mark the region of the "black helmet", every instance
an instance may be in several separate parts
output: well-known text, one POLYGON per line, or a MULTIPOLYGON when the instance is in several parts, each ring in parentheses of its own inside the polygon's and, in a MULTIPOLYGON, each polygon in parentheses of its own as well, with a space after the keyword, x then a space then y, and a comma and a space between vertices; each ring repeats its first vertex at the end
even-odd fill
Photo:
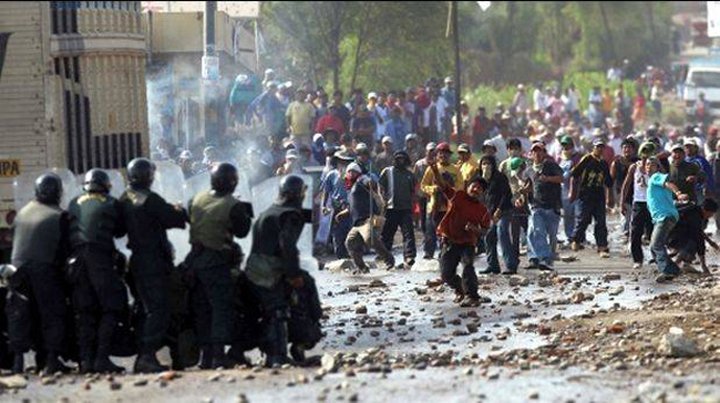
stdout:
POLYGON ((129 162, 127 169, 128 179, 131 186, 138 188, 149 189, 154 180, 154 174, 156 169, 155 164, 146 158, 136 158, 129 162))
POLYGON ((215 192, 223 195, 232 193, 235 189, 239 181, 238 172, 235 166, 226 162, 215 164, 211 170, 211 187, 215 192))
POLYGON ((287 175, 281 179, 280 183, 279 194, 280 198, 286 201, 297 202, 301 203, 303 198, 304 192, 307 188, 302 178, 296 175, 287 175))
POLYGON ((58 205, 62 196, 63 190, 62 181, 59 176, 53 173, 46 173, 38 177, 35 182, 35 196, 37 201, 44 204, 53 205, 58 205))
POLYGON ((111 188, 111 184, 110 179, 108 175, 104 170, 95 168, 87 172, 85 176, 84 185, 84 190, 88 192, 95 193, 109 193, 111 188))

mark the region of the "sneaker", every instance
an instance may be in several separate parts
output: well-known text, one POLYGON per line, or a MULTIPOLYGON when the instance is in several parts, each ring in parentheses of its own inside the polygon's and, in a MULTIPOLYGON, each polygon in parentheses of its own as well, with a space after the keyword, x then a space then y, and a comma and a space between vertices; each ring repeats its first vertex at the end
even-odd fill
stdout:
POLYGON ((528 270, 535 270, 539 268, 539 263, 537 260, 531 259, 533 260, 529 260, 528 266, 527 266, 523 269, 528 270))
POLYGON ((464 293, 460 292, 456 292, 453 301, 455 303, 460 303, 464 300, 465 296, 464 293))
POLYGON ((538 265, 538 269, 541 271, 554 271, 554 270, 552 266, 541 263, 538 265))
POLYGON ((571 247, 572 251, 576 252, 581 250, 584 249, 584 246, 580 243, 576 241, 574 241, 571 243, 571 247))
POLYGON ((426 260, 431 260, 433 259, 433 255, 431 254, 426 254, 428 253, 424 254, 423 259, 426 260))
POLYGON ((367 274, 370 272, 369 268, 365 267, 366 268, 358 268, 352 271, 352 274, 355 275, 367 274))
POLYGON ((678 277, 676 275, 672 275, 664 273, 662 273, 656 278, 656 282, 661 283, 665 283, 671 281, 676 277, 678 277))
POLYGON ((610 256, 609 249, 607 248, 598 248, 598 252, 600 257, 603 258, 609 258, 610 256))
POLYGON ((634 263, 633 265, 633 269, 637 270, 642 268, 642 263, 634 263))
POLYGON ((487 268, 486 269, 479 272, 479 274, 500 274, 500 270, 499 269, 495 269, 487 268))
POLYGON ((480 299, 473 297, 467 296, 461 300, 459 304, 460 304, 460 307, 478 307, 481 303, 480 299))
POLYGON ((517 269, 512 269, 514 270, 506 270, 501 272, 502 275, 513 275, 517 274, 517 269))

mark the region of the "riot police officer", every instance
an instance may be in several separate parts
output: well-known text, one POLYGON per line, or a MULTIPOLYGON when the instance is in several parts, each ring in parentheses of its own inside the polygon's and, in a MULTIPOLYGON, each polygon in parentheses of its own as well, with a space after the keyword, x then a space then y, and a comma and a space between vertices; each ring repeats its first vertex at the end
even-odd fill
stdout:
POLYGON ((211 190, 197 195, 191 200, 188 210, 190 221, 190 241, 193 248, 183 264, 191 281, 190 301, 196 326, 197 337, 202 349, 201 369, 233 367, 224 350, 226 345, 232 342, 233 321, 234 317, 233 284, 231 274, 232 268, 238 268, 242 260, 242 253, 239 246, 233 241, 234 237, 243 238, 249 233, 251 222, 251 214, 246 203, 242 203, 232 195, 238 183, 238 171, 231 163, 221 163, 214 166, 211 171, 211 190))
POLYGON ((13 371, 20 374, 24 369, 23 354, 31 348, 33 337, 34 312, 39 313, 39 327, 42 344, 35 346, 35 350, 45 350, 45 373, 52 373, 70 370, 63 365, 58 356, 64 350, 67 303, 61 270, 69 249, 68 229, 69 223, 68 215, 58 206, 63 192, 61 179, 55 174, 49 173, 39 176, 35 183, 35 199, 20 210, 15 222, 12 256, 12 264, 18 269, 9 281, 10 292, 6 308, 8 316, 8 330, 11 350, 15 353, 13 371))
POLYGON ((147 158, 137 158, 128 163, 127 172, 129 186, 119 199, 128 233, 128 247, 132 252, 130 260, 130 273, 137 297, 142 305, 144 316, 140 338, 140 350, 134 366, 134 372, 157 372, 168 370, 157 361, 156 352, 162 347, 165 335, 170 323, 169 293, 170 281, 170 273, 173 268, 173 252, 165 230, 173 228, 184 229, 187 216, 183 209, 169 204, 160 196, 149 189, 154 181, 155 165, 147 158))
POLYGON ((278 200, 259 216, 253 227, 253 240, 251 252, 247 262, 246 273, 256 300, 260 303, 266 338, 264 345, 267 367, 279 366, 290 362, 288 356, 288 323, 290 306, 288 297, 287 286, 297 289, 304 287, 304 277, 307 273, 301 269, 297 243, 304 225, 308 220, 302 209, 302 203, 306 195, 307 187, 299 176, 289 175, 281 180, 278 200))
POLYGON ((112 346, 113 334, 127 308, 127 291, 119 273, 115 269, 116 252, 113 238, 123 237, 126 233, 120 203, 109 195, 111 185, 109 177, 105 171, 98 169, 92 169, 85 175, 84 193, 71 201, 68 209, 71 217, 70 232, 70 240, 73 252, 68 275, 72 288, 72 301, 77 323, 77 334, 80 353, 80 371, 84 373, 93 372, 121 372, 125 369, 114 364, 109 357, 112 346))

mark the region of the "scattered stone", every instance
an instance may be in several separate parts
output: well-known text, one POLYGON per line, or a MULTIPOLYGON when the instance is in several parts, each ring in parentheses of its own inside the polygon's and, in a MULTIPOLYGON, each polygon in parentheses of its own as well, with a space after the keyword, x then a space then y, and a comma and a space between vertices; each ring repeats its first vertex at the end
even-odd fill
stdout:
POLYGON ((528 398, 532 400, 536 400, 539 399, 539 393, 540 392, 534 391, 529 394, 528 398))
POLYGON ((357 402, 359 398, 357 393, 353 393, 355 394, 351 394, 348 398, 348 401, 351 402, 357 402))
POLYGON ((115 391, 119 390, 122 388, 122 384, 118 382, 114 382, 114 381, 110 383, 110 390, 115 391))
POLYGON ((56 380, 54 377, 50 376, 51 377, 45 377, 41 378, 41 384, 44 385, 51 385, 56 384, 56 380))
POLYGON ((175 379, 180 378, 181 375, 175 371, 166 371, 159 374, 158 373, 157 379, 159 380, 163 380, 168 382, 175 379))
POLYGON ((463 372, 463 374, 468 376, 473 374, 473 370, 470 366, 470 368, 466 368, 463 372))
POLYGON ((382 280, 376 279, 370 282, 368 286, 371 288, 374 288, 387 287, 387 286, 382 280))
POLYGON ((603 280, 607 282, 610 281, 614 281, 619 280, 621 279, 621 275, 618 273, 608 273, 603 276, 603 280))
POLYGON ((207 378, 207 381, 210 382, 215 382, 219 380, 220 380, 223 375, 222 373, 215 373, 207 378))
POLYGON ((355 313, 358 314, 367 314, 367 307, 364 305, 357 305, 355 308, 355 313))
POLYGON ((148 380, 146 379, 139 379, 133 382, 133 386, 140 387, 145 386, 148 384, 148 380))
POLYGON ((682 329, 676 327, 672 327, 667 334, 662 337, 659 343, 658 350, 661 354, 671 357, 681 358, 682 357, 691 357, 700 354, 700 352, 695 341, 687 337, 682 329))
POLYGON ((609 291, 608 294, 612 296, 616 296, 624 292, 624 288, 623 286, 619 286, 619 287, 614 288, 609 291))
POLYGON ((552 328, 548 326, 542 325, 540 325, 537 330, 540 335, 548 335, 552 333, 552 328))
POLYGON ((529 284, 529 279, 526 277, 518 275, 514 275, 509 278, 509 284, 511 287, 524 286, 522 287, 530 285, 529 284))
POLYGON ((19 375, 11 375, 13 376, 0 377, 0 386, 1 386, 7 389, 22 389, 27 387, 27 380, 23 376, 19 375))
POLYGON ((325 264, 325 269, 332 272, 337 272, 348 271, 353 270, 354 266, 353 262, 349 259, 339 259, 325 264))
POLYGON ((236 399, 236 403, 249 403, 249 400, 246 395, 241 393, 241 394, 238 395, 236 399))
POLYGON ((613 323, 612 325, 607 328, 607 332, 613 334, 619 334, 624 332, 625 330, 625 326, 621 323, 613 323))
POLYGON ((336 372, 339 366, 338 361, 334 356, 328 353, 324 353, 321 359, 321 368, 327 373, 332 373, 336 372))

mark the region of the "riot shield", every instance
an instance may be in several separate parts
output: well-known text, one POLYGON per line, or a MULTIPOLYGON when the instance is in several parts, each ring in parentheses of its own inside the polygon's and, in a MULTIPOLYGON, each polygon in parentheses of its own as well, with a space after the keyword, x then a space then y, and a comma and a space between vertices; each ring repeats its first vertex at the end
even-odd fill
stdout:
POLYGON ((59 176, 62 181, 63 187, 63 194, 60 205, 63 209, 67 209, 70 201, 81 193, 81 185, 71 171, 67 169, 56 168, 52 168, 42 171, 25 173, 15 178, 13 186, 15 209, 19 210, 32 200, 34 199, 34 184, 36 179, 43 173, 53 173, 59 176))
MULTIPOLYGON (((268 208, 271 204, 277 200, 278 193, 281 177, 272 177, 260 183, 252 188, 252 202, 255 214, 259 215, 268 208)), ((301 267, 311 273, 317 272, 318 268, 317 260, 313 256, 313 242, 312 225, 305 225, 297 246, 300 253, 301 267)), ((299 175, 305 182, 308 188, 308 193, 302 206, 307 209, 312 209, 313 197, 312 199, 313 179, 310 175, 299 175)), ((247 238, 251 238, 252 234, 251 235, 247 238)))

